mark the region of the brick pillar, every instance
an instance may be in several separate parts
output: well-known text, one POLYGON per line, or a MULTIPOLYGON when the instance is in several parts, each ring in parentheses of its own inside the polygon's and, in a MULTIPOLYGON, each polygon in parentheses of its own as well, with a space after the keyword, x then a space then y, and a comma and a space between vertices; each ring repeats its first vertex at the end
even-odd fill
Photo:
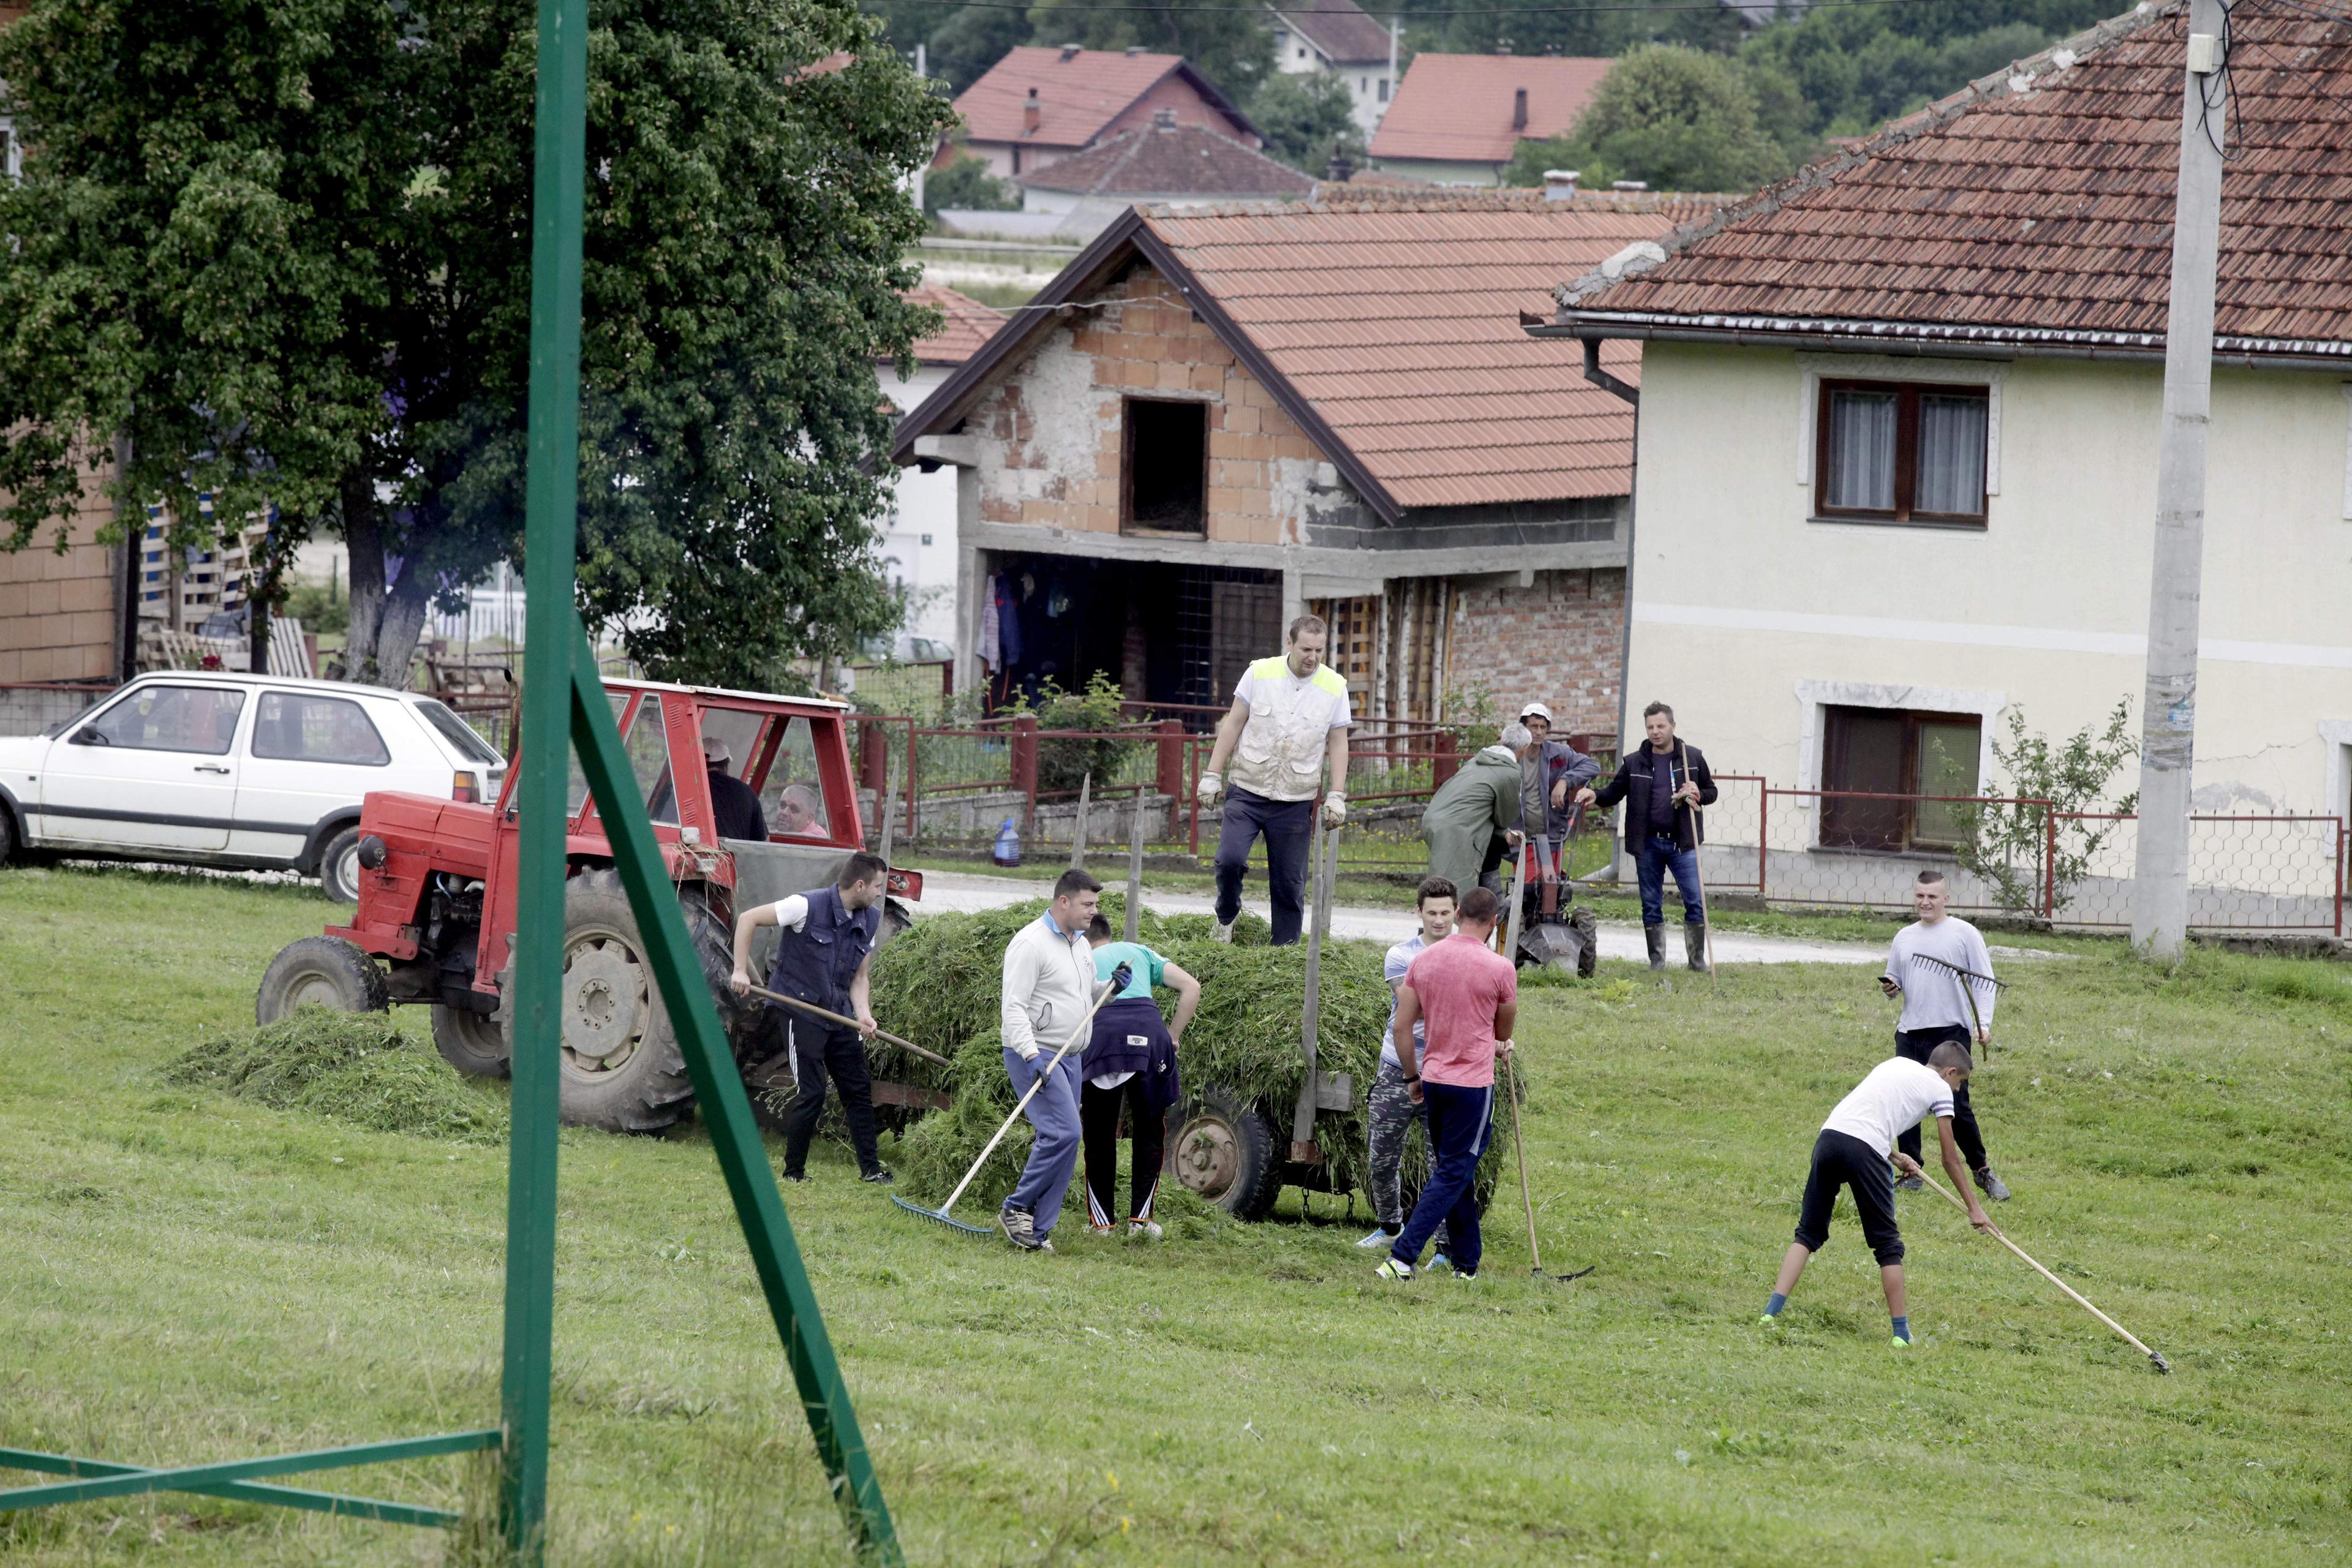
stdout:
POLYGON ((1452 731, 1441 731, 1436 739, 1433 765, 1433 788, 1441 787, 1454 775, 1458 765, 1452 731))

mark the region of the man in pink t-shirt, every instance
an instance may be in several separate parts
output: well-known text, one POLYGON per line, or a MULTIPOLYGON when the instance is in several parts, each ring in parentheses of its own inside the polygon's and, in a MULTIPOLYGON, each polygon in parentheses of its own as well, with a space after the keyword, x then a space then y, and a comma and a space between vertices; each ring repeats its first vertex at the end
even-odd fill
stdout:
POLYGON ((1491 1136, 1496 1060, 1510 1056, 1517 1009, 1515 965, 1488 947, 1500 908, 1491 890, 1474 888, 1460 903, 1455 934, 1427 948, 1413 960, 1399 990, 1394 1036, 1409 1096, 1427 1103, 1432 1170, 1411 1216, 1378 1273, 1384 1279, 1411 1279, 1422 1251, 1442 1220, 1447 1226, 1454 1270, 1460 1279, 1475 1278, 1483 1251, 1474 1177, 1491 1136), (1426 1046, 1414 1041, 1414 1022, 1425 1024, 1426 1046))

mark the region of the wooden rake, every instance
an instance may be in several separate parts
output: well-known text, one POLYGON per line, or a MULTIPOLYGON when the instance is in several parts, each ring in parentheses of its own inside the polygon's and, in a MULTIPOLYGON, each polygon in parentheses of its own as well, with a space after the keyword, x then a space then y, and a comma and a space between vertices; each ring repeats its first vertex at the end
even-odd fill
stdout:
MULTIPOLYGON (((2007 1237, 1996 1226, 1988 1233, 2149 1360, 2158 1373, 2168 1374, 2172 1369, 2163 1354, 2147 1345, 2007 1237)), ((1966 1215, 1967 1204, 1923 1171, 1922 1175, 1927 1186, 1954 1205, 1966 1215)))

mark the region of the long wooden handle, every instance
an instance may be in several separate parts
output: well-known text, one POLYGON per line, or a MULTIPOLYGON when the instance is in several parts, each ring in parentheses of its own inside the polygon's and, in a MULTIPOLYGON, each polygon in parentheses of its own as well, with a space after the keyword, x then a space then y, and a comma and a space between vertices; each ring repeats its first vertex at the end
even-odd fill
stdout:
MULTIPOLYGON (((854 1028, 858 1027, 856 1020, 800 999, 782 994, 755 984, 747 988, 750 994, 798 1009, 826 1021, 854 1028)), ((942 1066, 952 1066, 948 1058, 904 1038, 877 1028, 876 1037, 923 1058, 942 1066)))
POLYGON ((1043 1071, 1039 1073, 978 1156, 965 1175, 936 1213, 944 1216, 975 1177, 1031 1100, 1074 1046, 1089 1034, 1089 1025, 1097 1011, 1119 988, 1115 978, 1101 984, 1084 1016, 1043 1071))
POLYGON ((1507 1089, 1511 1096, 1514 1141, 1522 1190, 1529 1242, 1531 1264, 1536 1272, 1541 1273, 1540 1261, 1530 1188, 1520 1127, 1519 1106, 1517 1097, 1515 1073, 1510 1058, 1504 1058, 1507 1089))
MULTIPOLYGON (((2165 1365, 2163 1358, 2011 1240, 1995 1226, 1990 1233, 2000 1243, 2109 1328, 2160 1366, 2165 1365)), ((1922 1171, 1926 1184, 1967 1214, 1967 1204, 1922 1171)))

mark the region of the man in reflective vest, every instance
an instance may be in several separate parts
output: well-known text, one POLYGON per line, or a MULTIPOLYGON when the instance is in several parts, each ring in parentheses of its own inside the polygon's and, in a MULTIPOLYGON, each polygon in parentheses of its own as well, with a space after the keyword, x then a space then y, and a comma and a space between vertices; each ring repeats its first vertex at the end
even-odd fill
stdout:
POLYGON ((1333 829, 1346 821, 1344 789, 1352 706, 1344 677, 1322 663, 1328 633, 1321 618, 1307 614, 1290 623, 1285 656, 1254 661, 1240 678, 1230 710, 1221 721, 1207 769, 1198 782, 1198 798, 1202 807, 1213 806, 1221 792, 1226 796, 1215 863, 1217 939, 1230 942, 1251 847, 1262 834, 1266 844, 1273 945, 1296 942, 1301 931, 1314 806, 1328 765, 1329 788, 1323 800, 1322 821, 1333 829))
POLYGON ((870 1010, 870 955, 876 944, 887 879, 887 865, 877 856, 860 851, 848 857, 835 884, 743 911, 737 921, 731 987, 738 995, 748 993, 751 946, 755 931, 763 925, 782 928, 767 989, 856 1018, 856 1027, 831 1024, 771 1003, 780 1012, 797 1094, 785 1113, 784 1180, 803 1181, 806 1155, 825 1100, 825 1079, 830 1075, 839 1093, 864 1181, 891 1182, 894 1175, 881 1163, 866 1047, 879 1027, 870 1010))

